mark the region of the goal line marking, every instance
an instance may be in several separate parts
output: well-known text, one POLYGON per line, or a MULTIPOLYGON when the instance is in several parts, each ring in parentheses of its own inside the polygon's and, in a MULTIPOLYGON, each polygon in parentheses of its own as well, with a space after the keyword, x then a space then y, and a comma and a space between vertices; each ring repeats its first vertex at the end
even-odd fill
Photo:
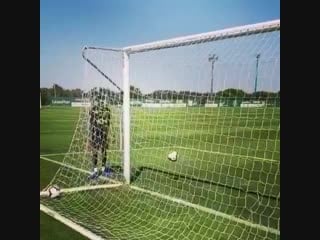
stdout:
POLYGON ((231 215, 226 214, 222 212, 220 212, 210 208, 204 207, 200 205, 194 204, 190 202, 180 199, 172 197, 156 192, 148 190, 131 185, 130 188, 143 192, 150 194, 150 195, 159 197, 168 200, 172 201, 176 203, 184 205, 207 213, 233 221, 254 228, 268 232, 278 235, 280 235, 280 231, 276 229, 257 224, 238 218, 231 215))
MULTIPOLYGON (((73 152, 57 153, 52 153, 44 154, 40 154, 40 157, 54 156, 58 156, 69 155, 76 154, 87 153, 83 151, 81 152, 73 152)), ((108 150, 108 152, 121 152, 121 150, 108 150)))
POLYGON ((92 240, 103 240, 105 239, 97 235, 85 228, 64 217, 55 211, 47 207, 42 204, 40 204, 40 210, 48 215, 61 222, 72 229, 86 237, 92 240))
MULTIPOLYGON (((258 229, 263 231, 272 233, 278 235, 280 235, 280 231, 277 229, 272 228, 257 224, 226 214, 212 209, 188 202, 184 200, 172 197, 156 192, 137 187, 138 186, 129 185, 130 188, 139 191, 168 200, 184 205, 190 207, 197 209, 204 212, 208 213, 236 222, 243 224, 250 227, 258 229)), ((41 159, 57 164, 73 169, 79 171, 87 173, 91 173, 89 171, 74 167, 67 164, 63 163, 50 159, 46 157, 40 156, 41 159)), ((101 178, 107 179, 111 182, 119 184, 119 182, 113 180, 108 178, 103 177, 101 178)))
MULTIPOLYGON (((263 161, 279 163, 279 160, 265 158, 254 156, 249 156, 238 154, 232 154, 219 152, 206 150, 199 149, 195 149, 190 147, 174 146, 164 146, 162 147, 150 147, 136 148, 132 148, 133 151, 144 150, 164 149, 181 149, 195 151, 208 153, 226 156, 233 156, 237 157, 242 158, 254 159, 263 161)), ((80 154, 85 152, 67 152, 65 153, 57 153, 45 154, 41 154, 40 157, 54 156, 65 155, 80 154)), ((121 150, 109 150, 109 152, 121 152, 121 150)))
MULTIPOLYGON (((87 174, 91 174, 91 172, 90 171, 75 167, 58 161, 54 160, 51 159, 46 157, 40 156, 40 158, 49 162, 57 164, 74 170, 82 172, 87 174)), ((122 184, 121 182, 117 181, 114 180, 103 176, 100 176, 97 178, 107 180, 113 183, 118 184, 122 184)))
POLYGON ((56 153, 44 154, 40 154, 40 159, 41 157, 52 156, 67 155, 76 154, 85 153, 83 152, 66 152, 64 153, 56 153))

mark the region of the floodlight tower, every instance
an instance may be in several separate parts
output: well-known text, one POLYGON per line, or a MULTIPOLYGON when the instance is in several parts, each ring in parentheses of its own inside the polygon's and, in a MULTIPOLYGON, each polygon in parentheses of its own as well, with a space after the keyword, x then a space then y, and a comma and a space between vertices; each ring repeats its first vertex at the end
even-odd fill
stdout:
POLYGON ((54 82, 53 87, 54 93, 54 97, 56 100, 56 84, 54 82))
POLYGON ((259 61, 261 54, 260 53, 256 55, 256 73, 255 80, 254 93, 256 93, 257 89, 258 74, 258 69, 259 61))
POLYGON ((208 60, 210 63, 211 61, 211 87, 210 92, 212 98, 213 92, 213 77, 214 65, 217 60, 218 60, 218 56, 215 54, 210 54, 208 60))

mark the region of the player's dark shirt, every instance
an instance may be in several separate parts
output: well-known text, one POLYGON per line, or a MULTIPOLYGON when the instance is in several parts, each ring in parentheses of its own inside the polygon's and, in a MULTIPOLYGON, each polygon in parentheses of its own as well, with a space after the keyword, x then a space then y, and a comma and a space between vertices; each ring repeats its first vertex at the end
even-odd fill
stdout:
POLYGON ((90 125, 91 131, 93 135, 106 135, 108 132, 110 124, 110 108, 106 105, 102 106, 95 106, 91 109, 90 116, 90 125))

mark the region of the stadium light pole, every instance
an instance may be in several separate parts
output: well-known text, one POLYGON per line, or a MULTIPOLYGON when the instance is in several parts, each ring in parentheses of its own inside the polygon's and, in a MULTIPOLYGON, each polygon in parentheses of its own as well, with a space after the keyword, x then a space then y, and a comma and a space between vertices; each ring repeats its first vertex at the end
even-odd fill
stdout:
POLYGON ((210 53, 208 60, 210 63, 211 61, 211 83, 210 94, 212 99, 213 91, 213 79, 214 63, 218 60, 218 56, 216 54, 212 54, 212 56, 210 53))
POLYGON ((261 54, 260 53, 256 55, 256 71, 255 80, 254 93, 256 93, 257 89, 258 74, 258 69, 259 61, 261 54))
POLYGON ((55 82, 53 85, 54 94, 55 100, 56 98, 56 93, 55 82))

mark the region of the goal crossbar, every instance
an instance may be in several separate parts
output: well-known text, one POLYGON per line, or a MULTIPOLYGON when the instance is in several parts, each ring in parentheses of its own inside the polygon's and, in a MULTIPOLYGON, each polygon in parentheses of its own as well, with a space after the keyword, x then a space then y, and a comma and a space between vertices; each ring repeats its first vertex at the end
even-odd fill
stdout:
POLYGON ((144 52, 154 50, 169 48, 188 45, 210 41, 217 39, 224 39, 237 37, 252 34, 258 33, 262 32, 273 31, 280 28, 280 20, 269 21, 260 23, 229 28, 224 29, 200 34, 190 35, 182 37, 174 38, 166 40, 152 42, 144 44, 135 45, 123 48, 128 54, 132 54, 140 52, 144 52))
POLYGON ((82 48, 84 51, 88 49, 96 49, 111 51, 125 51, 128 55, 136 53, 149 51, 162 49, 183 46, 188 45, 221 39, 233 38, 262 32, 273 31, 280 28, 280 20, 278 19, 276 20, 268 21, 255 24, 246 25, 235 27, 228 28, 221 30, 213 31, 199 34, 189 35, 181 37, 173 38, 165 40, 151 42, 143 44, 134 45, 122 48, 123 49, 106 48, 90 46, 82 48))

